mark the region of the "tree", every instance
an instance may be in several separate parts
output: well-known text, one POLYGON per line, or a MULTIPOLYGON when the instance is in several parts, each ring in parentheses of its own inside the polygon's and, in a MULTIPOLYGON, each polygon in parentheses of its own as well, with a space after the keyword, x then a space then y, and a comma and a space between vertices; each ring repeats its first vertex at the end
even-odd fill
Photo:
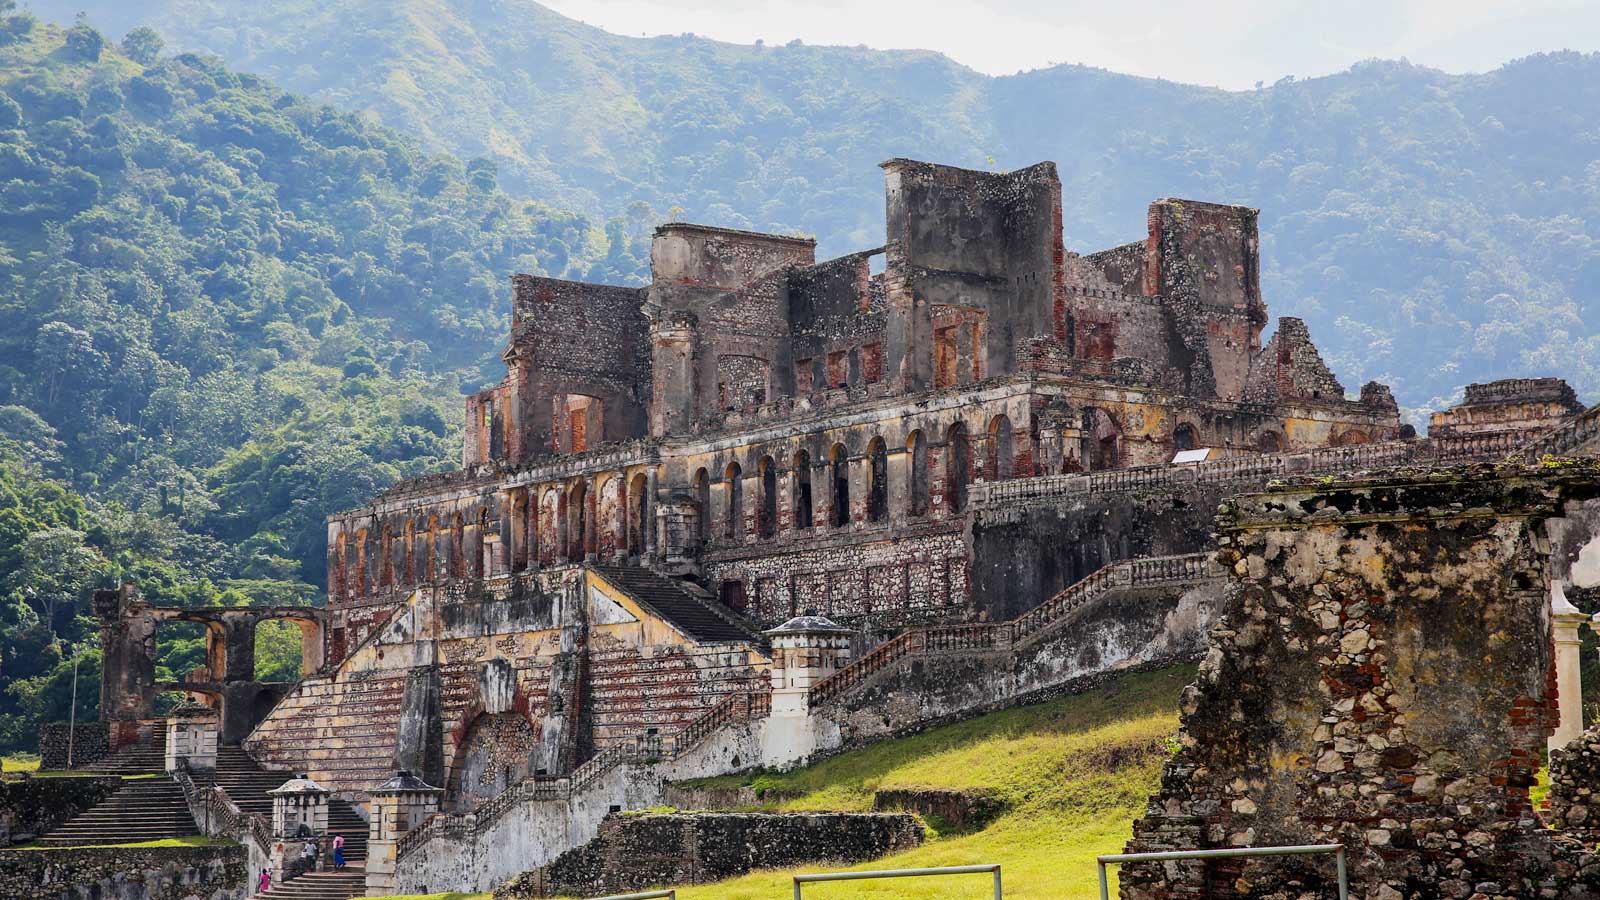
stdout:
POLYGON ((129 31, 124 37, 121 43, 122 52, 132 60, 146 66, 152 65, 158 61, 164 48, 164 41, 154 29, 144 26, 140 26, 129 31))
POLYGON ((65 46, 68 53, 75 58, 96 63, 100 58, 105 42, 103 37, 94 27, 81 23, 67 30, 65 46))

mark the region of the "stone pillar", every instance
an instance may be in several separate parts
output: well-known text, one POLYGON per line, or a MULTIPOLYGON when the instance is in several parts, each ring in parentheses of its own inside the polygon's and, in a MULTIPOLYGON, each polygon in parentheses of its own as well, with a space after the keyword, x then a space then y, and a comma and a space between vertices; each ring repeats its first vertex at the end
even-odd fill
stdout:
POLYGON ((1552 581, 1551 602, 1559 715, 1559 724, 1546 743, 1549 749, 1562 749, 1583 733, 1581 658, 1579 627, 1589 619, 1566 599, 1561 581, 1552 581))
POLYGON ((855 632, 820 616, 798 616, 765 633, 772 642, 772 692, 771 713, 763 737, 763 759, 770 763, 798 760, 814 752, 818 743, 810 718, 809 694, 814 685, 831 675, 848 662, 855 632))
POLYGON ((191 771, 205 773, 216 769, 219 730, 217 716, 211 708, 189 701, 172 710, 166 721, 166 744, 165 769, 169 772, 177 771, 182 766, 191 771))
POLYGON ((150 718, 154 715, 155 691, 155 619, 132 583, 125 583, 116 589, 94 591, 92 603, 99 622, 102 654, 100 720, 105 721, 136 721, 150 718))
MULTIPOLYGON (((278 883, 301 873, 302 847, 308 839, 321 847, 327 834, 329 792, 303 774, 291 779, 278 788, 267 792, 273 799, 272 829, 274 840, 271 856, 271 866, 274 883, 278 883)), ((326 861, 320 853, 316 860, 319 866, 326 861)))
POLYGON ((651 466, 646 473, 646 490, 641 512, 643 520, 640 525, 644 541, 644 565, 654 565, 658 560, 658 546, 656 520, 658 473, 656 466, 651 466))
POLYGON ((438 811, 443 791, 426 783, 403 769, 387 782, 369 792, 371 799, 367 858, 365 870, 367 896, 385 896, 399 892, 396 877, 397 849, 399 838, 438 811))

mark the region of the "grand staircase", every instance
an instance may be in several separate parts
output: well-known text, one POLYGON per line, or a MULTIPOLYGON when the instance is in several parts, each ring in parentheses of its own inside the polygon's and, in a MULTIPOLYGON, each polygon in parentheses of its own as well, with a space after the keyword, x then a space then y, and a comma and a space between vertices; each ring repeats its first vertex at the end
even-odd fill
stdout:
POLYGON ((697 640, 709 642, 721 641, 763 643, 759 629, 731 610, 725 609, 696 585, 664 576, 644 567, 613 564, 596 564, 593 569, 613 585, 697 640))
POLYGON ((165 773, 165 733, 159 730, 154 738, 123 749, 85 768, 88 773, 126 776, 116 793, 38 839, 37 844, 56 847, 129 843, 198 836, 199 832, 189 811, 181 787, 165 773), (141 775, 153 777, 126 778, 141 775))
MULTIPOLYGON (((186 803, 181 786, 165 772, 165 733, 158 728, 154 738, 126 748, 84 769, 87 773, 124 775, 124 784, 115 794, 39 839, 38 844, 55 847, 128 843, 196 836, 200 834, 186 803)), ((262 897, 301 900, 347 900, 365 895, 364 864, 367 854, 368 825, 352 804, 336 797, 329 800, 329 833, 345 836, 346 869, 312 872, 276 885, 262 897)), ((220 747, 215 774, 199 784, 221 786, 242 811, 272 820, 272 797, 268 794, 293 776, 289 773, 264 769, 238 746, 220 747)))

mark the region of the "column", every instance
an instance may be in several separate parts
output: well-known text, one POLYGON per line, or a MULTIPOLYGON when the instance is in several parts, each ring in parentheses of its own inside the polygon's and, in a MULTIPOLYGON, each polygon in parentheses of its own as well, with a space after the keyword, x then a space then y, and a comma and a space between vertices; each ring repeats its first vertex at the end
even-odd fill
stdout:
MULTIPOLYGON (((321 848, 327 835, 329 791, 314 782, 304 775, 299 775, 277 788, 267 792, 273 799, 272 833, 274 838, 271 856, 273 883, 279 884, 306 871, 302 848, 309 839, 321 848)), ((326 864, 325 854, 319 854, 314 865, 319 868, 326 864)))
POLYGON ((1589 617, 1575 608, 1565 596, 1562 582, 1553 580, 1551 594, 1552 619, 1559 714, 1559 724, 1546 745, 1551 749, 1561 749, 1583 733, 1582 706, 1581 661, 1579 628, 1589 617))
POLYGON ((219 727, 216 712, 210 708, 189 700, 170 711, 166 724, 165 770, 171 772, 184 768, 192 772, 212 772, 216 769, 219 727))
POLYGON ((655 564, 658 559, 658 542, 656 516, 658 481, 657 467, 652 466, 647 469, 646 490, 641 512, 643 519, 640 525, 645 543, 644 550, 644 562, 647 566, 655 564))
POLYGON ((396 873, 396 849, 400 837, 437 812, 443 791, 429 785, 409 772, 401 770, 386 783, 370 791, 372 814, 369 823, 368 856, 365 867, 366 896, 382 896, 398 893, 396 873))

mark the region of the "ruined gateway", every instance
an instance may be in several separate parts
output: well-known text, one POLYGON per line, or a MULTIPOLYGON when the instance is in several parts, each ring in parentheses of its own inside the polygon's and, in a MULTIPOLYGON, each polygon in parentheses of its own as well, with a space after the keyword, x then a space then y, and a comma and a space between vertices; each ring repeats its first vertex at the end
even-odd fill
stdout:
POLYGON ((209 615, 149 608, 128 592, 103 598, 106 714, 128 734, 152 717, 157 689, 190 689, 222 708, 222 738, 268 766, 305 773, 342 797, 375 806, 367 876, 369 892, 484 889, 590 839, 609 810, 653 805, 668 780, 798 762, 812 754, 1018 701, 1123 667, 1200 654, 1223 587, 1210 536, 1219 502, 1285 475, 1501 459, 1511 453, 1562 452, 1593 438, 1595 419, 1557 378, 1470 385, 1464 404, 1435 416, 1426 439, 1403 426, 1388 388, 1369 382, 1354 399, 1322 362, 1302 321, 1285 317, 1264 346, 1256 210, 1181 199, 1152 202, 1144 239, 1089 255, 1064 249, 1060 185, 1052 162, 998 174, 899 159, 886 162, 886 245, 818 264, 812 240, 676 223, 656 229, 650 286, 634 289, 517 275, 505 381, 468 398, 462 470, 407 481, 329 522, 327 609, 259 613, 299 621, 307 636, 306 676, 289 690, 248 681, 248 629, 215 619, 209 666, 179 685, 154 682, 152 634, 157 621, 209 615), (402 768, 441 792, 373 792, 402 768))

